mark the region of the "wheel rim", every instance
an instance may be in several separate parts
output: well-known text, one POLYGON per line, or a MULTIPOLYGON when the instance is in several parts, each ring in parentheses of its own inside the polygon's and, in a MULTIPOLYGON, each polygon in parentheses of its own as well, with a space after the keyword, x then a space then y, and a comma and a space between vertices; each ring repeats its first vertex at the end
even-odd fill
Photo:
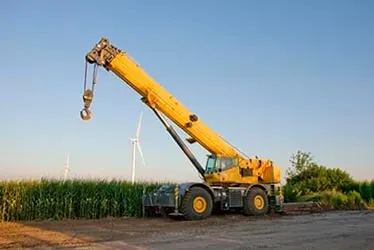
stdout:
POLYGON ((263 209, 264 205, 264 200, 262 196, 258 195, 256 196, 255 196, 254 200, 254 204, 257 210, 258 209, 263 209))
POLYGON ((194 211, 198 213, 202 213, 206 210, 207 204, 206 200, 204 200, 206 199, 200 196, 199 196, 195 198, 193 202, 193 207, 194 211))

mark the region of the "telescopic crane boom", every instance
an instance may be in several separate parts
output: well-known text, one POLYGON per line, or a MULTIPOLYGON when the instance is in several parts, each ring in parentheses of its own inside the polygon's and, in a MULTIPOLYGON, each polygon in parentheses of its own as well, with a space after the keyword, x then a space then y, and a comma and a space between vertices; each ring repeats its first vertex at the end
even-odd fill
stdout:
MULTIPOLYGON (((280 183, 280 167, 274 166, 271 160, 246 157, 234 147, 227 142, 218 134, 206 125, 197 115, 192 112, 145 72, 128 54, 111 44, 107 38, 102 38, 86 56, 85 88, 83 96, 84 107, 81 113, 82 120, 89 120, 91 116, 90 106, 92 101, 98 65, 104 67, 107 71, 111 71, 126 83, 141 96, 141 100, 152 109, 171 135, 205 180, 203 184, 198 183, 185 185, 181 184, 182 190, 181 197, 186 202, 190 188, 199 186, 211 196, 211 203, 219 202, 220 198, 216 198, 218 188, 223 193, 235 187, 243 190, 242 197, 247 197, 250 193, 250 188, 263 191, 261 200, 264 208, 269 206, 269 200, 279 197, 269 193, 274 191, 274 187, 280 183), (186 140, 190 143, 198 143, 210 153, 205 169, 199 163, 169 123, 161 116, 164 115, 191 137, 186 140), (86 84, 87 72, 87 63, 94 64, 94 72, 92 89, 87 88, 86 84), (268 197, 266 198, 265 192, 268 192, 268 197)), ((250 211, 250 206, 244 200, 240 203, 244 210, 250 211)), ((175 196, 173 203, 174 208, 179 205, 175 196)), ((209 213, 209 202, 205 200, 205 207, 209 213)), ((220 201, 221 206, 231 206, 223 201, 220 201)), ((192 218, 188 213, 184 211, 185 217, 192 218)))

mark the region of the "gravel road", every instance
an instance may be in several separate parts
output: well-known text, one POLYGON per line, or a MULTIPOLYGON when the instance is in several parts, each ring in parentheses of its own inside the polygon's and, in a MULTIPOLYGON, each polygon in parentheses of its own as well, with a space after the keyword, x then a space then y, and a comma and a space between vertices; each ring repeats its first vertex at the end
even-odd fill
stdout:
POLYGON ((115 219, 53 222, 13 223, 0 223, 0 248, 19 248, 46 249, 58 247, 62 249, 187 249, 321 249, 374 249, 374 212, 368 211, 353 211, 348 212, 333 212, 308 215, 257 218, 238 215, 213 216, 205 221, 179 221, 161 218, 153 219, 115 219))

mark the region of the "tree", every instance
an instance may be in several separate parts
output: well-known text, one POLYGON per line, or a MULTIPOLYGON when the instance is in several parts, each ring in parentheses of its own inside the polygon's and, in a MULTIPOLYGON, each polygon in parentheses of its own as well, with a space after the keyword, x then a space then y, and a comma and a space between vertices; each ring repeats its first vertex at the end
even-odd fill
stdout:
POLYGON ((290 160, 291 162, 291 168, 288 169, 287 174, 287 181, 285 190, 290 194, 295 195, 295 194, 302 195, 325 191, 328 190, 333 190, 342 191, 346 187, 350 185, 353 181, 350 175, 346 172, 340 169, 336 168, 329 168, 325 166, 319 165, 315 162, 311 154, 312 153, 306 153, 299 150, 296 154, 292 155, 290 160))
POLYGON ((314 162, 313 157, 312 157, 310 152, 306 153, 299 150, 298 150, 296 154, 291 155, 291 159, 290 160, 291 164, 291 168, 289 168, 286 172, 287 178, 291 178, 296 176, 307 169, 311 167, 310 166, 314 164, 314 162))

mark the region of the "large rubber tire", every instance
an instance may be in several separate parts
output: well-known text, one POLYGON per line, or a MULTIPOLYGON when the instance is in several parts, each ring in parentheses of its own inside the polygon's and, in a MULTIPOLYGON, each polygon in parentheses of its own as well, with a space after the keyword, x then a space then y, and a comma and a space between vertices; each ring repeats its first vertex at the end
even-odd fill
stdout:
POLYGON ((213 206, 213 201, 211 196, 208 191, 203 188, 199 187, 193 187, 188 191, 187 191, 182 201, 181 208, 181 212, 186 220, 199 220, 204 219, 210 216, 212 212, 213 206))
POLYGON ((253 187, 248 191, 244 201, 244 209, 243 213, 246 215, 262 216, 267 214, 269 210, 269 203, 268 198, 265 192, 265 191, 260 188, 256 187, 253 187))

